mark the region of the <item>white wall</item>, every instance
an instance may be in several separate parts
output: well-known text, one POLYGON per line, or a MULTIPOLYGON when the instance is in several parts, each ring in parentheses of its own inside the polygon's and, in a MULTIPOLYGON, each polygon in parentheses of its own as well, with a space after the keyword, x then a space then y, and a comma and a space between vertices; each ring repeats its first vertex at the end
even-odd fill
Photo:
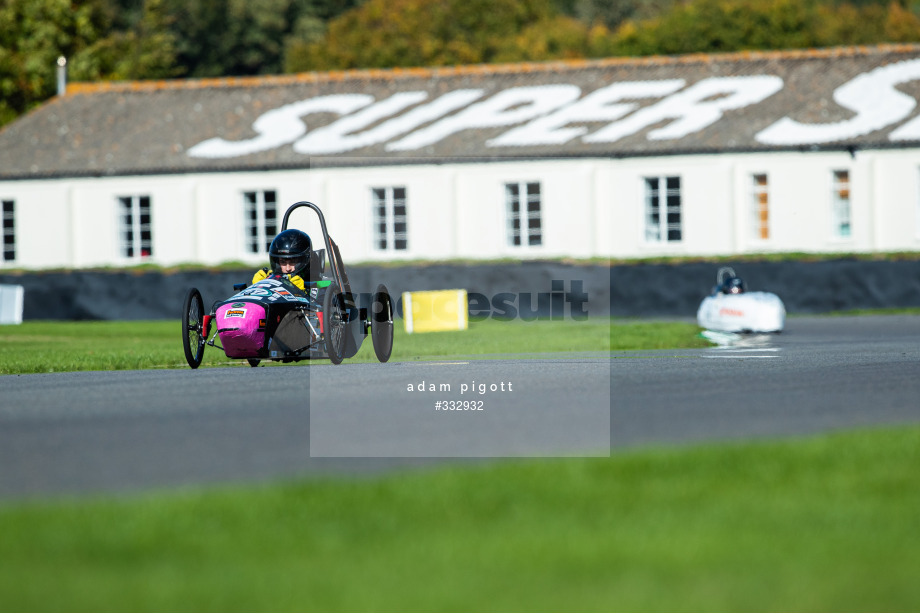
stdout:
POLYGON ((854 155, 843 152, 800 154, 791 153, 773 154, 768 156, 749 154, 739 158, 735 164, 735 205, 739 215, 747 215, 750 174, 756 172, 768 172, 770 187, 771 240, 762 242, 748 238, 740 242, 739 250, 745 252, 776 251, 830 252, 919 251, 920 245, 920 150, 856 151, 854 155), (836 170, 846 170, 850 173, 852 217, 852 235, 847 238, 835 237, 832 228, 832 175, 836 170))
MULTIPOLYGON (((120 256, 118 196, 151 196, 155 264, 238 262, 261 266, 266 257, 245 253, 242 191, 276 190, 280 217, 289 204, 306 199, 323 209, 328 227, 348 262, 403 259, 502 258, 631 258, 795 251, 818 252, 920 251, 920 149, 855 152, 775 153, 648 157, 627 159, 583 159, 402 166, 398 165, 361 166, 262 172, 15 181, 0 183, 0 198, 16 201, 17 261, 0 266, 24 268, 123 266, 138 263, 120 256), (681 176, 683 241, 648 244, 644 238, 644 176, 681 176), (536 248, 506 246, 504 183, 540 181, 541 185, 543 245, 536 248), (405 186, 408 194, 409 250, 399 253, 375 251, 372 239, 371 188, 405 186), (850 171, 853 232, 849 238, 834 237, 831 226, 832 171, 850 171), (768 174, 771 235, 765 242, 751 235, 751 174, 768 174)), ((303 228, 318 240, 320 234, 311 212, 297 212, 290 225, 303 228)))
POLYGON ((72 180, 69 189, 69 208, 72 212, 70 233, 73 246, 72 267, 123 266, 138 263, 121 255, 119 216, 119 197, 149 195, 151 199, 151 214, 153 249, 151 261, 163 264, 173 264, 198 261, 196 250, 199 243, 207 240, 201 233, 196 219, 195 180, 193 176, 180 175, 171 177, 153 177, 143 176, 72 180))
MULTIPOLYGON (((920 243, 920 152, 913 150, 909 152, 892 150, 877 153, 866 165, 868 170, 872 173, 869 212, 874 218, 874 248, 896 251, 901 250, 917 250, 920 243)), ((857 154, 857 159, 861 158, 862 154, 857 154)))
POLYGON ((71 186, 69 181, 56 181, 34 182, 20 182, 0 183, 0 200, 11 200, 15 201, 16 263, 0 263, 0 267, 41 268, 65 266, 72 258, 74 249, 70 227, 72 222, 69 201, 71 186))

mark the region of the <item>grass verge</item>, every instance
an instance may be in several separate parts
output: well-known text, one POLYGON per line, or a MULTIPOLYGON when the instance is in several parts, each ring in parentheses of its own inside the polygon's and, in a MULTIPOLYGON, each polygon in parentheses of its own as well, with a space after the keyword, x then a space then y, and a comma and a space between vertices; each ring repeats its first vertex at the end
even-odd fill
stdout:
POLYGON ((834 311, 825 314, 828 316, 849 316, 872 315, 920 315, 920 307, 895 307, 891 308, 854 309, 850 310, 834 311))
MULTIPOLYGON (((490 320, 471 322, 469 330, 408 335, 399 320, 396 324, 392 361, 423 360, 455 355, 508 354, 579 351, 584 352, 656 348, 701 347, 708 344, 697 337, 698 327, 689 323, 663 322, 659 323, 615 321, 604 319, 526 322, 521 320, 503 321, 490 320)), ((181 323, 177 321, 24 322, 19 326, 0 326, 0 374, 94 370, 169 368, 186 368, 181 339, 181 323)), ((244 360, 228 360, 221 349, 206 347, 203 366, 248 365, 244 360)), ((367 339, 351 362, 375 361, 371 340, 367 339)))
POLYGON ((312 481, 255 488, 207 490, 118 498, 0 505, 0 594, 5 611, 866 611, 917 611, 920 601, 916 572, 920 565, 920 427, 909 427, 820 436, 806 439, 626 452, 610 458, 518 461, 486 466, 441 468, 368 480, 312 481))

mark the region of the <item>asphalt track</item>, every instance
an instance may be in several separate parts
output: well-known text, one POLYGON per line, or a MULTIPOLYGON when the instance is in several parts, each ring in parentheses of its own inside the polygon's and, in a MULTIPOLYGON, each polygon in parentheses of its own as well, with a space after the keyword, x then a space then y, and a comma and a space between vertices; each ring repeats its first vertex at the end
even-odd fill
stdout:
POLYGON ((439 362, 294 366, 286 367, 42 374, 0 377, 0 499, 129 492, 215 483, 247 483, 314 475, 362 475, 447 462, 481 462, 490 457, 600 455, 628 447, 703 441, 798 435, 871 425, 920 423, 920 316, 790 317, 784 334, 752 338, 734 346, 697 350, 615 352, 609 355, 499 356, 484 360, 456 356, 439 362), (451 402, 459 409, 435 409, 438 401, 451 402), (481 409, 462 409, 462 402, 478 404, 481 409))

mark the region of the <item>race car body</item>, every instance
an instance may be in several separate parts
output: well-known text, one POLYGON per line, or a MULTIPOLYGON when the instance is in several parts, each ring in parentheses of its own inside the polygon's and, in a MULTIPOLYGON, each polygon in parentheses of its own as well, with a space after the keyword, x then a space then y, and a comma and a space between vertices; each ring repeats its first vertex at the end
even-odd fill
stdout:
POLYGON ((732 269, 726 267, 719 270, 717 277, 717 284, 710 295, 703 299, 697 313, 698 325, 708 330, 738 333, 778 333, 784 329, 786 311, 783 302, 777 295, 769 292, 746 292, 740 279, 736 277, 732 269))
POLYGON ((732 295, 718 294, 706 297, 701 303, 697 315, 699 325, 705 329, 728 332, 750 332, 754 333, 779 332, 783 331, 786 314, 784 304, 776 294, 765 292, 749 292, 742 294, 732 295))
MULTIPOLYGON (((257 282, 218 304, 214 320, 222 347, 229 358, 256 358, 327 357, 321 344, 317 344, 323 331, 322 310, 323 297, 318 298, 300 290, 282 276, 278 275, 257 282)), ((346 337, 347 358, 357 351, 355 340, 354 326, 345 326, 346 337)), ((344 319, 350 323, 356 323, 359 316, 353 315, 344 319)), ((321 287, 323 295, 330 282, 325 281, 321 287)))

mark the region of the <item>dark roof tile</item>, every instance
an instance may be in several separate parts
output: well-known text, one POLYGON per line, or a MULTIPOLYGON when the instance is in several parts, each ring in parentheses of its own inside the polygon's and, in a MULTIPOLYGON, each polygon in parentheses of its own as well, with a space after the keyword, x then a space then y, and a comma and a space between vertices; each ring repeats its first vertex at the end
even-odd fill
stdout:
MULTIPOLYGON (((262 77, 110 83, 71 83, 66 96, 56 98, 0 130, 0 179, 217 171, 233 169, 301 168, 311 165, 354 164, 364 158, 397 163, 426 158, 452 159, 533 158, 585 156, 621 157, 713 151, 753 151, 810 147, 887 147, 917 144, 890 139, 890 132, 917 115, 917 105, 889 125, 833 142, 778 145, 759 141, 756 134, 785 117, 807 124, 847 121, 855 113, 834 100, 835 90, 862 74, 897 62, 920 59, 919 45, 886 45, 873 47, 634 58, 381 70, 357 70, 262 77), (377 103, 401 92, 424 91, 428 96, 419 106, 461 89, 483 89, 475 104, 513 87, 567 85, 579 88, 581 100, 600 88, 620 82, 643 82, 679 79, 686 83, 682 91, 708 78, 770 75, 782 79, 782 88, 761 100, 723 114, 720 119, 675 138, 651 139, 649 133, 672 122, 664 119, 604 143, 578 137, 559 144, 503 145, 488 142, 521 124, 470 129, 446 135, 415 149, 389 150, 385 147, 405 137, 404 133, 351 150, 315 157, 297 152, 290 142, 235 157, 206 158, 189 155, 189 149, 213 137, 240 142, 259 136, 253 124, 268 111, 318 96, 367 94, 377 103)), ((338 119, 339 114, 325 110, 300 117, 309 133, 338 119)), ((897 84, 898 91, 920 100, 920 79, 897 84)), ((571 122, 566 127, 586 127, 589 136, 611 121, 571 122)), ((633 100, 639 111, 661 101, 661 96, 633 100)), ((399 112, 360 128, 358 132, 376 127, 399 112)), ((424 130, 432 121, 415 127, 424 130)))

